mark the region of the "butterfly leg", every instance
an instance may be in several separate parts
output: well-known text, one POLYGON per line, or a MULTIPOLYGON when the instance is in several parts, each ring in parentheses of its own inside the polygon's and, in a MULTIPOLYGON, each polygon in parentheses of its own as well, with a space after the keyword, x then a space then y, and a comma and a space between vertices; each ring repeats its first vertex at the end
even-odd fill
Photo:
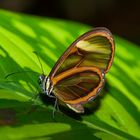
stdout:
POLYGON ((57 109, 59 112, 58 99, 53 95, 48 94, 48 97, 56 99, 55 100, 53 110, 53 111, 52 115, 54 120, 56 121, 55 118, 55 113, 57 109))
POLYGON ((53 110, 53 119, 55 119, 55 115, 56 109, 58 106, 58 101, 56 97, 55 102, 53 110))

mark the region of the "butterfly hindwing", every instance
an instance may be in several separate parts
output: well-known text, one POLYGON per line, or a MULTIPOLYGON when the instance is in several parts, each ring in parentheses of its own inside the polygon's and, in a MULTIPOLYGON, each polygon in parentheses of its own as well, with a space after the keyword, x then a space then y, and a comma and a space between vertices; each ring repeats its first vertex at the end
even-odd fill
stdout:
POLYGON ((53 78, 53 80, 52 82, 54 86, 54 90, 53 91, 56 97, 60 99, 62 101, 66 103, 73 104, 78 104, 83 102, 83 103, 92 98, 96 97, 96 96, 98 92, 102 87, 104 83, 104 77, 102 73, 98 68, 92 67, 79 67, 77 68, 73 68, 66 71, 53 78))

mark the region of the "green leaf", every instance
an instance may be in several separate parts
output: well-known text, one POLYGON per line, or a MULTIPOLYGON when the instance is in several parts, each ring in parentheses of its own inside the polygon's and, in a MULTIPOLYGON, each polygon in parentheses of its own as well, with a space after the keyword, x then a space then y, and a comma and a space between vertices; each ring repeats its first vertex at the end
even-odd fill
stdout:
POLYGON ((33 51, 37 52, 40 58, 46 75, 48 75, 51 69, 57 60, 71 43, 80 35, 90 29, 92 27, 78 23, 56 19, 28 16, 21 14, 13 13, 2 10, 0 12, 0 88, 0 136, 2 140, 23 139, 33 139, 37 140, 50 139, 54 140, 65 139, 69 140, 70 139, 100 139, 109 140, 116 139, 114 140, 127 139, 140 139, 140 96, 139 92, 140 88, 140 75, 139 71, 140 67, 140 48, 134 44, 119 37, 115 37, 116 46, 115 59, 112 68, 106 76, 106 84, 102 95, 95 100, 92 112, 90 115, 83 116, 81 121, 78 121, 60 113, 56 113, 55 119, 58 121, 56 123, 52 118, 52 111, 53 107, 49 106, 47 107, 40 102, 42 101, 37 101, 38 108, 30 113, 27 113, 33 102, 30 100, 35 97, 38 85, 37 83, 38 75, 42 73, 39 62, 33 51), (27 71, 35 71, 37 73, 27 72, 14 74, 5 79, 6 75, 14 72, 27 71))

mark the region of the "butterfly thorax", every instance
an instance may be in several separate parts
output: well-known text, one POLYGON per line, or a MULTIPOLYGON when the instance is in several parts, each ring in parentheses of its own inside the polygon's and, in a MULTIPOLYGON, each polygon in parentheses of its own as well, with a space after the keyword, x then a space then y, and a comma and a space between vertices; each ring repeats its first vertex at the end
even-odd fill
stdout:
POLYGON ((50 77, 43 74, 42 73, 39 77, 39 84, 41 88, 43 93, 47 94, 49 96, 52 91, 53 87, 50 81, 50 77))

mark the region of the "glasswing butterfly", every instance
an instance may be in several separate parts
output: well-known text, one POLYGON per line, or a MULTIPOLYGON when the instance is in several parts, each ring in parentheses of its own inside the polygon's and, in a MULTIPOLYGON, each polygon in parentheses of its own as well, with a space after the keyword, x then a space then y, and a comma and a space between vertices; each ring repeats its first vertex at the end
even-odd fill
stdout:
POLYGON ((103 88, 105 75, 107 73, 111 66, 113 61, 115 47, 113 37, 110 31, 106 28, 102 27, 98 27, 85 33, 72 43, 59 59, 53 68, 48 76, 47 76, 43 74, 39 76, 39 83, 42 89, 42 92, 46 94, 49 97, 54 97, 65 104, 66 105, 71 109, 77 113, 84 113, 84 109, 83 104, 84 104, 96 98, 100 90, 103 88))

